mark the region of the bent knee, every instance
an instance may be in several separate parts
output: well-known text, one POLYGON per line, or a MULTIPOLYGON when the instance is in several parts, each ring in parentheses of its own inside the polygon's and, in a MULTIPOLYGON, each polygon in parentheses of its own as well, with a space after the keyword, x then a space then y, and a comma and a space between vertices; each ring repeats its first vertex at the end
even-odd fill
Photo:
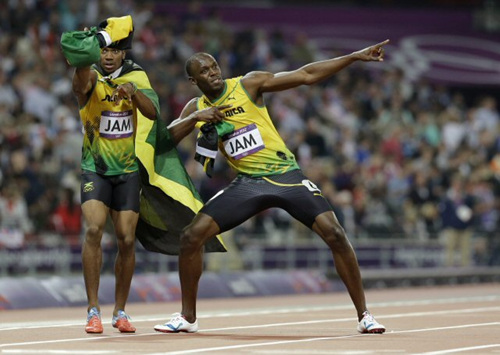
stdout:
POLYGON ((327 228, 326 232, 323 236, 323 238, 328 245, 332 248, 341 249, 351 247, 346 234, 345 231, 340 224, 333 224, 327 228))
POLYGON ((180 244, 181 250, 186 251, 194 251, 202 248, 206 239, 207 239, 203 233, 198 232, 197 233, 195 229, 187 227, 181 234, 180 239, 180 244))

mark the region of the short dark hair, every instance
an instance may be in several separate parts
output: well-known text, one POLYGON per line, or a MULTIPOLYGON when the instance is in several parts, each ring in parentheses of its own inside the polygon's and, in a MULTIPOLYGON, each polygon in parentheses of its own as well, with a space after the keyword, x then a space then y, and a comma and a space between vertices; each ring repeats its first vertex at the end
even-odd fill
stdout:
POLYGON ((210 54, 203 52, 197 52, 187 59, 187 60, 185 64, 185 69, 186 73, 190 78, 192 75, 192 67, 193 63, 203 57, 207 57, 211 55, 210 54))

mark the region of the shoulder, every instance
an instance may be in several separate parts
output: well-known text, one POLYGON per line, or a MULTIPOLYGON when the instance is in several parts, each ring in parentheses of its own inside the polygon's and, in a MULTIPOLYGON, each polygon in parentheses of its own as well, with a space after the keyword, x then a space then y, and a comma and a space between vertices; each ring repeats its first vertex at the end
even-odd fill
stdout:
POLYGON ((125 72, 126 71, 144 71, 144 69, 138 64, 129 59, 126 59, 123 64, 125 72))
POLYGON ((194 107, 196 109, 198 105, 198 101, 202 98, 196 97, 194 98, 192 98, 186 105, 186 107, 190 107, 188 108, 194 107))
POLYGON ((274 74, 270 72, 264 71, 251 71, 243 76, 241 79, 242 82, 260 81, 264 81, 274 76, 274 74))
POLYGON ((257 89, 258 89, 269 79, 275 76, 274 75, 274 74, 269 72, 263 71, 252 71, 243 76, 240 81, 243 87, 248 90, 257 89))
POLYGON ((183 110, 182 115, 184 117, 202 108, 203 107, 199 107, 198 102, 198 100, 201 98, 196 97, 194 98, 193 98, 185 105, 183 110))

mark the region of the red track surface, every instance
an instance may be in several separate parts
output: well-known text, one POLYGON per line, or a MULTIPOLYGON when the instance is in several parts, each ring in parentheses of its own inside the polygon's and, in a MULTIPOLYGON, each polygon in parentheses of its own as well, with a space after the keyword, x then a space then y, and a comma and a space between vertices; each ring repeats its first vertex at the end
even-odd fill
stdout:
POLYGON ((104 333, 100 335, 87 335, 84 331, 86 308, 14 310, 0 312, 0 353, 11 354, 193 354, 207 353, 218 354, 415 354, 500 354, 500 284, 477 284, 472 285, 376 290, 367 291, 370 310, 387 328, 386 334, 361 335, 356 332, 355 312, 346 293, 250 298, 199 300, 198 312, 201 331, 195 334, 171 334, 155 333, 153 326, 166 320, 170 314, 180 310, 179 302, 165 303, 129 304, 127 309, 137 330, 136 335, 121 334, 110 325, 112 307, 102 306, 104 333))

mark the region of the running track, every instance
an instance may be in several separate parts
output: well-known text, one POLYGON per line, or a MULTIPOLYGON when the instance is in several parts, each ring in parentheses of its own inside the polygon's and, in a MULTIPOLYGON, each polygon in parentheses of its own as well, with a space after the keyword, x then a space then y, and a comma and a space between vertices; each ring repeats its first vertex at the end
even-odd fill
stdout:
POLYGON ((18 310, 0 311, 0 354, 149 354, 284 354, 288 355, 305 354, 437 354, 500 354, 500 283, 376 290, 366 291, 370 309, 377 319, 388 327, 386 334, 361 335, 356 332, 355 312, 346 293, 302 295, 256 298, 204 299, 198 303, 200 330, 197 334, 166 334, 153 332, 153 326, 166 320, 170 314, 179 310, 180 302, 160 303, 132 303, 126 308, 137 328, 137 334, 123 335, 110 326, 111 306, 102 306, 104 331, 103 335, 88 335, 84 332, 85 308, 73 308, 18 310))

